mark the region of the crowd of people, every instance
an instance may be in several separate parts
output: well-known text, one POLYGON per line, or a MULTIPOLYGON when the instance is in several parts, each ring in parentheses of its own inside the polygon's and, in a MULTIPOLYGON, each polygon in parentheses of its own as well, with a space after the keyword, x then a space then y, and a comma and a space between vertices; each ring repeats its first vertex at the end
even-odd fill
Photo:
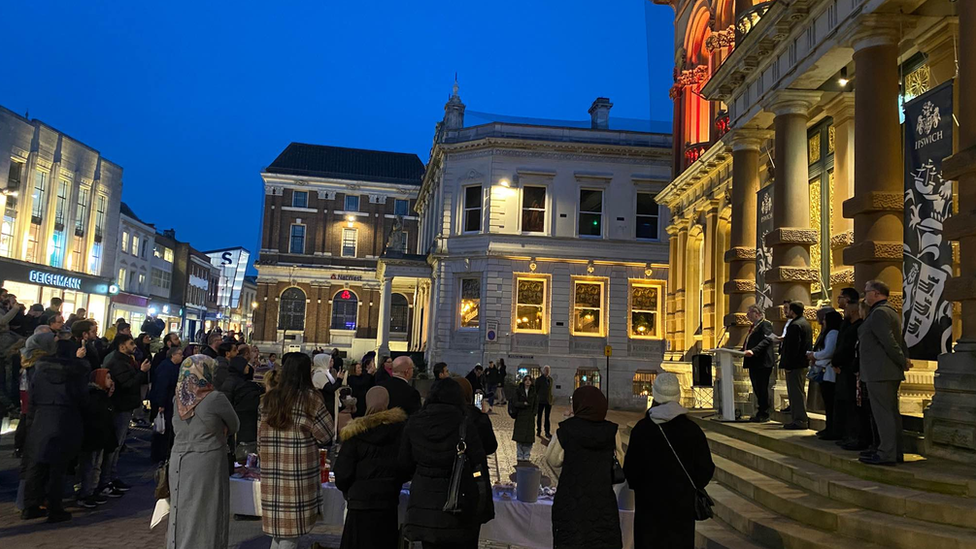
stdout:
POLYGON ((837 299, 837 309, 828 306, 815 311, 821 331, 814 342, 810 324, 805 318, 805 305, 798 302, 785 302, 782 307, 787 321, 782 334, 777 335, 759 307, 752 306, 747 314, 752 324, 742 349, 745 353, 744 367, 748 369, 758 404, 753 422, 769 421, 769 379, 774 363, 774 345, 779 345, 779 366, 786 374, 790 420, 783 428, 791 430, 808 429, 806 382, 820 390, 826 419, 826 427, 816 433, 820 439, 834 442, 846 450, 860 452, 859 461, 875 465, 893 465, 903 461, 902 436, 902 420, 898 405, 898 389, 911 365, 906 344, 901 334, 900 315, 888 302, 890 290, 882 281, 866 282, 863 295, 851 287, 842 289, 837 299))

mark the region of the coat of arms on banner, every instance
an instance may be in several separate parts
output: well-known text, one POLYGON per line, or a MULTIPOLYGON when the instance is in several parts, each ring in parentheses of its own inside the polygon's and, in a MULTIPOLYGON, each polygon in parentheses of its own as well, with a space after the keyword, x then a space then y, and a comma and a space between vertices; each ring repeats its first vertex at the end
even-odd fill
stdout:
POLYGON ((756 295, 757 305, 764 310, 773 306, 771 286, 765 282, 765 276, 772 268, 772 249, 765 244, 765 237, 773 228, 772 216, 773 208, 772 185, 759 190, 759 202, 760 214, 758 220, 756 263, 757 272, 756 281, 756 295))

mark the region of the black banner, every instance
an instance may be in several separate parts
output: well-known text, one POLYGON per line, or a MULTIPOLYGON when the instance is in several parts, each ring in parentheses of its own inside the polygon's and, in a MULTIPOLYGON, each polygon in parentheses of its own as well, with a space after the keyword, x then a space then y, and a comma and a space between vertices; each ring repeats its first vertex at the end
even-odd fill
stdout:
POLYGON ((953 82, 949 81, 905 104, 905 199, 903 286, 903 334, 912 359, 935 360, 939 354, 950 352, 952 329, 952 304, 943 298, 944 284, 952 274, 952 251, 950 242, 943 238, 943 221, 952 213, 952 183, 942 178, 942 160, 952 154, 953 138, 953 82))
POLYGON ((766 273, 772 268, 772 249, 765 245, 765 238, 768 233, 773 230, 773 185, 771 184, 757 191, 757 205, 758 213, 757 217, 756 268, 756 304, 764 311, 773 306, 772 290, 765 280, 766 273))

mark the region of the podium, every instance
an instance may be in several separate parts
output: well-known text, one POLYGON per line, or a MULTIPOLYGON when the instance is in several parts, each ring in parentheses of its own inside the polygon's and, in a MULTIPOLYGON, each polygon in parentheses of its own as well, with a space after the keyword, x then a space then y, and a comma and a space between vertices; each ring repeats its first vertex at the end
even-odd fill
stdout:
POLYGON ((721 405, 720 414, 723 421, 736 421, 735 408, 735 391, 734 387, 735 375, 734 357, 744 357, 745 353, 736 349, 722 348, 717 348, 707 352, 714 353, 718 360, 719 366, 718 370, 720 383, 720 393, 721 405))

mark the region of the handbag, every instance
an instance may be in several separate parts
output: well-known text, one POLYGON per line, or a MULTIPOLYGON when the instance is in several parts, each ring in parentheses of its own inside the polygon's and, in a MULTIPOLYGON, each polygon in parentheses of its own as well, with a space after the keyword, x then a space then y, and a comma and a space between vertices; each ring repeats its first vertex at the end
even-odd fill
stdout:
POLYGON ((614 451, 612 469, 612 483, 613 485, 624 483, 626 479, 624 471, 620 464, 614 451))
POLYGON ((166 460, 160 464, 154 474, 154 478, 156 483, 154 493, 156 500, 167 499, 170 497, 170 488, 168 478, 168 468, 169 462, 166 460))
POLYGON ((813 382, 822 383, 824 379, 825 369, 820 366, 812 366, 808 371, 806 375, 807 379, 813 382))
POLYGON ((459 441, 456 448, 457 450, 449 481, 447 498, 444 506, 442 510, 449 513, 458 514, 463 512, 462 497, 462 484, 467 463, 466 446, 466 432, 467 422, 465 418, 462 419, 459 431, 460 435, 459 441))
POLYGON ((702 521, 707 520, 713 517, 713 508, 714 502, 703 488, 698 488, 675 450, 660 425, 655 422, 664 438, 689 481, 695 490, 695 517, 696 521, 702 521))
POLYGON ((457 452, 449 481, 447 498, 444 506, 443 511, 453 514, 462 514, 476 518, 478 524, 485 524, 494 518, 494 512, 489 477, 481 471, 479 467, 468 459, 466 440, 467 416, 461 422, 459 430, 460 437, 457 447, 457 452))

